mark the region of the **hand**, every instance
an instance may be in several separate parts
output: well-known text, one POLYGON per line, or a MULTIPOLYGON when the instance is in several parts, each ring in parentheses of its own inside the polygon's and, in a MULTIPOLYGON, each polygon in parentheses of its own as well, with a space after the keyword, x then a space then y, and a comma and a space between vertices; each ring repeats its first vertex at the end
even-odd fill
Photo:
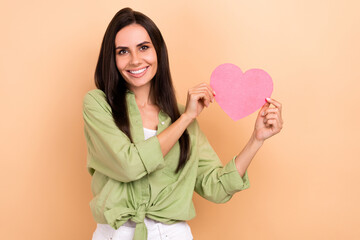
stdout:
POLYGON ((204 107, 208 107, 214 100, 215 93, 212 89, 209 84, 203 83, 200 84, 188 90, 186 107, 185 110, 184 114, 193 120, 194 119, 200 114, 204 107))
POLYGON ((282 128, 283 124, 282 115, 282 104, 273 99, 267 98, 267 101, 260 110, 255 124, 254 135, 255 139, 259 141, 263 141, 272 136, 280 132, 282 128), (274 108, 270 108, 270 104, 274 105, 274 108))

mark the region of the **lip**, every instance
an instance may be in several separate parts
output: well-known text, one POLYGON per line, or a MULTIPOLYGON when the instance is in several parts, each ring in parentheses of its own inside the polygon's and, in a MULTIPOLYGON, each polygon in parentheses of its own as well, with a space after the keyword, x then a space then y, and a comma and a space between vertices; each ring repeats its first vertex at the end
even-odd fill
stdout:
POLYGON ((143 67, 135 69, 127 70, 126 71, 129 75, 136 78, 140 78, 141 77, 146 73, 150 66, 145 66, 147 67, 143 67), (132 73, 129 71, 136 71, 144 69, 145 68, 145 70, 143 72, 135 74, 136 73, 132 73))

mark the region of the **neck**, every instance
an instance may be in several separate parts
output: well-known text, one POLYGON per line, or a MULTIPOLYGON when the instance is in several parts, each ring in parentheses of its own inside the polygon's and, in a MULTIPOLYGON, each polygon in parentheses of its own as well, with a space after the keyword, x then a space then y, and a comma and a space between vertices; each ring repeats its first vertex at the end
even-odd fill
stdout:
POLYGON ((137 88, 132 88, 131 90, 135 95, 135 99, 137 104, 139 108, 143 108, 147 106, 148 105, 153 105, 154 103, 154 99, 152 95, 150 93, 150 84, 148 84, 148 85, 137 88))

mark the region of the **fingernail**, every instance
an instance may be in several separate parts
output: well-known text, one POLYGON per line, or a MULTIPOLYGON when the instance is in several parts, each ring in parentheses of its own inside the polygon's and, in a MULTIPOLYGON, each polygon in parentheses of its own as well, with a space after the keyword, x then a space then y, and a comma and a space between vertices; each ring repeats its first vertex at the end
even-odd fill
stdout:
POLYGON ((272 100, 270 98, 266 98, 267 103, 268 102, 272 100))
POLYGON ((263 112, 262 111, 261 116, 265 116, 265 112, 263 112))
POLYGON ((214 97, 216 94, 214 90, 213 93, 214 97))

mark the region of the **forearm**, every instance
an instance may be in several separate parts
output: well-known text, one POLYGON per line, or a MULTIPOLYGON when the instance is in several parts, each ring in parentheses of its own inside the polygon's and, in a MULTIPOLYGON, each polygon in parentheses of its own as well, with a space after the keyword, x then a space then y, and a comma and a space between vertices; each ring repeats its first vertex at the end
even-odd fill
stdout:
POLYGON ((248 142, 244 148, 238 155, 235 160, 235 163, 238 171, 241 177, 243 177, 247 169, 255 155, 262 145, 263 141, 256 140, 256 139, 253 134, 248 142))
POLYGON ((193 119, 189 117, 185 114, 182 114, 178 119, 162 132, 158 135, 157 135, 163 155, 164 156, 166 155, 179 139, 183 133, 189 125, 193 120, 193 119))

